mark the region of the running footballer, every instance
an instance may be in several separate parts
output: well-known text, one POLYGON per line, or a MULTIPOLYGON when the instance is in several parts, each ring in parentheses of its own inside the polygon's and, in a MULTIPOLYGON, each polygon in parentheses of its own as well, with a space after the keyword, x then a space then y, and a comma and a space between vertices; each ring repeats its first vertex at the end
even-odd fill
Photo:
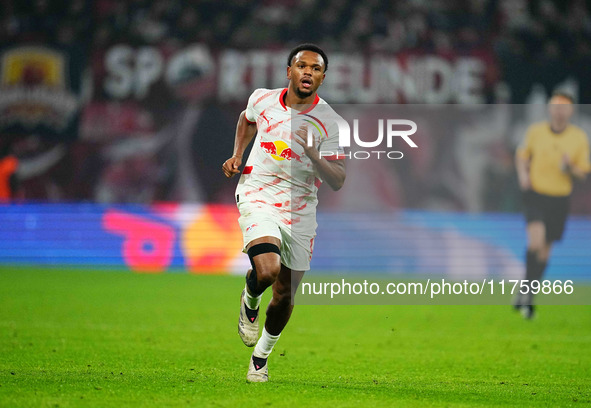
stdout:
POLYGON ((528 130, 523 144, 516 151, 516 166, 520 186, 524 193, 527 228, 526 278, 530 283, 530 290, 528 294, 519 296, 516 300, 514 306, 521 311, 524 317, 529 319, 534 316, 533 296, 531 292, 531 281, 541 281, 549 259, 553 242, 561 240, 569 211, 569 201, 574 179, 584 179, 591 168, 589 160, 589 144, 587 136, 581 128, 569 123, 573 110, 573 97, 563 93, 555 93, 550 100, 548 106, 549 120, 531 125, 528 130))
POLYGON ((246 284, 241 296, 238 332, 245 345, 255 347, 250 359, 247 380, 253 382, 268 382, 268 368, 267 359, 289 319, 293 309, 293 295, 305 271, 309 270, 315 238, 317 193, 319 186, 323 180, 335 191, 341 188, 345 179, 344 152, 338 144, 338 127, 318 118, 324 111, 336 115, 316 93, 323 83, 329 60, 323 50, 312 44, 303 44, 291 50, 287 62, 288 88, 255 90, 250 97, 245 111, 241 113, 237 125, 233 155, 223 165, 224 174, 229 178, 239 173, 245 149, 254 138, 253 146, 238 183, 235 197, 240 215, 238 222, 243 233, 244 251, 248 254, 252 268, 246 273, 246 284), (299 115, 316 120, 323 133, 314 135, 309 143, 307 127, 295 125, 294 117, 299 115), (265 324, 259 339, 259 306, 263 292, 270 286, 272 290, 272 298, 267 308, 265 324))

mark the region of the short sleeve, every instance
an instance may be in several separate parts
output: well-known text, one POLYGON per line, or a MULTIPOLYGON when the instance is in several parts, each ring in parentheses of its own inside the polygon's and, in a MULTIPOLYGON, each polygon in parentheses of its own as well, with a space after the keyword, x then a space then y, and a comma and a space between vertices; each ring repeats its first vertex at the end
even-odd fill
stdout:
POLYGON ((588 137, 583 131, 581 134, 581 142, 576 154, 573 158, 573 163, 576 167, 585 172, 589 173, 591 170, 590 155, 590 151, 588 137))
POLYGON ((245 114, 245 119, 251 124, 255 124, 258 114, 255 110, 254 106, 257 99, 260 94, 261 89, 256 89, 250 96, 248 100, 247 106, 245 114))
POLYGON ((328 160, 341 160, 345 158, 345 154, 344 149, 339 143, 339 133, 337 124, 334 123, 327 127, 327 135, 325 139, 321 139, 318 149, 322 157, 328 160))
POLYGON ((525 137, 523 141, 518 147, 516 152, 517 156, 525 160, 529 160, 531 158, 532 154, 533 141, 535 132, 534 131, 533 125, 527 129, 525 137))

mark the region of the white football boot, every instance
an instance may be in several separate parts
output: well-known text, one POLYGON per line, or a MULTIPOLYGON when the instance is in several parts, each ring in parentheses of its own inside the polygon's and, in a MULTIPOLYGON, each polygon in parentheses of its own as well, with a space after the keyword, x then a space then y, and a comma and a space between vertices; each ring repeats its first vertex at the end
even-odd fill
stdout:
POLYGON ((268 370, 267 359, 259 358, 252 355, 250 359, 249 367, 246 379, 249 382, 268 382, 268 370))
POLYGON ((244 302, 245 290, 243 290, 241 295, 240 306, 240 312, 238 326, 238 332, 244 344, 249 347, 255 346, 259 333, 259 307, 255 310, 248 309, 244 302))

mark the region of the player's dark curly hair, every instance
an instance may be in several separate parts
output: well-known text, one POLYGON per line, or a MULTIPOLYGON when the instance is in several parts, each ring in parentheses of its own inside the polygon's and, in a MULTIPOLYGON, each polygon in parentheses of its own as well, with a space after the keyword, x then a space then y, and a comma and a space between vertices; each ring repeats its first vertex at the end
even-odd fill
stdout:
POLYGON ((296 47, 292 49, 288 57, 287 64, 291 68, 292 61, 295 55, 301 51, 311 51, 321 55, 324 61, 324 71, 326 72, 328 65, 328 58, 325 52, 318 46, 314 44, 310 43, 304 43, 306 44, 301 44, 296 47))

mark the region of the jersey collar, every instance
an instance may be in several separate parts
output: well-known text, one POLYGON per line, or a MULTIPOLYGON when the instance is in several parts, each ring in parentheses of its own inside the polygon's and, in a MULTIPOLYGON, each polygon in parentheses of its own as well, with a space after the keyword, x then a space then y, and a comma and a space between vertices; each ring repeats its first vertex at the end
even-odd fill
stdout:
MULTIPOLYGON (((313 102, 310 106, 310 107, 305 110, 301 112, 298 113, 300 114, 305 114, 311 111, 318 104, 320 99, 317 93, 313 102)), ((287 108, 285 104, 284 99, 286 95, 288 89, 284 88, 279 97, 279 99, 280 103, 283 108, 283 109, 287 111, 287 108)))
POLYGON ((555 136, 559 136, 563 135, 568 128, 569 126, 569 124, 567 124, 567 125, 562 131, 558 132, 554 130, 549 122, 548 123, 548 127, 553 135, 555 136))

